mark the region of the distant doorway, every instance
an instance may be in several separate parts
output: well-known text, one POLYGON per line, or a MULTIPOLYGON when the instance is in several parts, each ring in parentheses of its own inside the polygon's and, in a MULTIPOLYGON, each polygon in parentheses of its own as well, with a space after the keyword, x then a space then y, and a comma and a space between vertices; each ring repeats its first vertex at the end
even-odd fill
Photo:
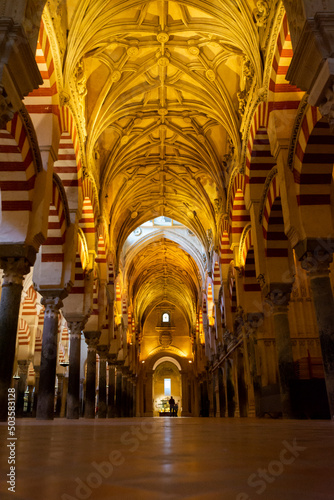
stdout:
POLYGON ((153 376, 153 416, 168 416, 170 410, 168 401, 172 395, 178 406, 178 415, 181 415, 182 393, 181 375, 178 366, 171 361, 164 361, 155 368, 153 376))

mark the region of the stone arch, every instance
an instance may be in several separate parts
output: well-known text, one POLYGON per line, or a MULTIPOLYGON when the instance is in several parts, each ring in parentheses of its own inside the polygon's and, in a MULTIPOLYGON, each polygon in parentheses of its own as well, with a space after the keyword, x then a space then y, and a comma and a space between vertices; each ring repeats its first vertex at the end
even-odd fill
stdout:
POLYGON ((33 209, 33 199, 36 177, 38 172, 37 166, 34 161, 34 155, 30 143, 29 135, 19 114, 15 114, 13 120, 8 122, 5 129, 0 130, 0 184, 2 207, 1 211, 2 217, 0 240, 8 242, 21 242, 26 240, 28 236, 27 232, 33 209))
POLYGON ((333 226, 331 202, 333 189, 333 184, 332 180, 334 159, 334 141, 328 123, 322 118, 318 108, 309 106, 305 114, 300 129, 298 139, 296 146, 296 153, 293 167, 293 171, 296 188, 297 201, 300 211, 303 227, 314 237, 328 237, 333 231, 333 226), (322 220, 321 226, 317 221, 322 220))

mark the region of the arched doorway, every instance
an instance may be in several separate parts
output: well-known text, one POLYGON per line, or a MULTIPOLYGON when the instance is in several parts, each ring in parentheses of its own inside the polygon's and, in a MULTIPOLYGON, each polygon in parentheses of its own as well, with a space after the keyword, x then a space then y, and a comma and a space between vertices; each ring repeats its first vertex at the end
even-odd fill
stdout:
POLYGON ((170 357, 162 357, 153 366, 154 375, 153 373, 153 416, 164 416, 164 414, 169 415, 169 406, 168 401, 172 395, 176 403, 178 403, 178 415, 181 416, 182 394, 181 367, 177 361, 170 357))

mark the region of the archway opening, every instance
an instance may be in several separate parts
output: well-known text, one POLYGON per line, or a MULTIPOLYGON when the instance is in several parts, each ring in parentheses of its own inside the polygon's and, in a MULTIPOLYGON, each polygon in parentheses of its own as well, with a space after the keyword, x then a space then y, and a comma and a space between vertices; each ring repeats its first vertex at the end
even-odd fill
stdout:
POLYGON ((156 366, 153 376, 153 416, 170 416, 170 408, 169 401, 172 396, 178 406, 177 414, 181 415, 182 395, 182 387, 180 370, 176 363, 169 361, 164 361, 157 365, 156 366))

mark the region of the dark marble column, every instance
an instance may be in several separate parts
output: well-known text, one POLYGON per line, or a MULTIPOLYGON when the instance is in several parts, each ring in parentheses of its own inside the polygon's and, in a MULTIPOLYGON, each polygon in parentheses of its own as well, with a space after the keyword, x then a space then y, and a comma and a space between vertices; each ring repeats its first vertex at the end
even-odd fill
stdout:
POLYGON ((32 416, 33 406, 33 385, 28 385, 28 392, 29 390, 28 397, 28 403, 27 414, 30 416, 32 416))
POLYGON ((100 357, 99 383, 99 397, 98 414, 98 418, 106 418, 107 414, 107 409, 106 378, 106 368, 107 364, 108 346, 106 345, 98 346, 97 350, 100 357))
POLYGON ((35 376, 35 385, 34 398, 32 412, 32 417, 35 418, 36 418, 37 407, 38 395, 39 386, 40 376, 40 366, 36 365, 34 366, 35 376))
POLYGON ((23 417, 24 409, 24 400, 25 392, 27 384, 27 380, 28 372, 30 361, 26 360, 18 360, 18 372, 19 376, 18 385, 17 395, 16 408, 16 417, 23 417))
POLYGON ((325 379, 331 419, 334 420, 334 302, 329 273, 329 265, 332 260, 332 256, 323 252, 317 252, 316 259, 309 252, 302 262, 302 267, 308 271, 317 321, 325 375, 325 379))
POLYGON ((66 292, 56 296, 56 291, 50 291, 43 296, 41 303, 45 306, 42 348, 40 372, 40 379, 37 406, 36 418, 40 420, 52 420, 54 417, 54 407, 55 385, 58 339, 58 321, 59 311, 63 304, 61 298, 65 298, 66 292))
POLYGON ((253 386, 254 393, 255 415, 260 418, 261 412, 261 377, 257 373, 256 355, 257 335, 257 330, 263 323, 263 313, 248 313, 245 322, 245 331, 247 342, 249 361, 250 375, 253 386))
POLYGON ((108 362, 109 364, 108 368, 109 370, 109 376, 108 397, 108 418, 114 418, 116 415, 115 396, 116 376, 116 372, 115 367, 112 363, 112 360, 108 362))
POLYGON ((116 376, 116 417, 119 418, 122 416, 122 395, 123 397, 122 390, 122 371, 120 367, 117 367, 116 376))
POLYGON ((60 417, 62 401, 63 386, 64 380, 64 374, 57 374, 58 384, 58 388, 56 398, 56 404, 55 417, 60 417))
POLYGON ((30 272, 30 264, 26 258, 23 257, 19 258, 0 258, 0 266, 4 271, 2 283, 2 287, 0 307, 0 398, 0 421, 6 421, 8 412, 7 407, 8 389, 11 385, 16 343, 17 330, 22 288, 23 288, 23 276, 30 272))
POLYGON ((66 414, 67 407, 67 403, 68 383, 68 376, 65 375, 63 379, 62 386, 61 405, 60 414, 60 418, 64 418, 66 414))
POLYGON ((128 395, 128 417, 133 417, 133 389, 132 380, 130 379, 128 379, 128 385, 127 389, 128 395))
POLYGON ((81 343, 81 332, 83 327, 83 323, 82 319, 77 321, 68 321, 68 325, 70 334, 70 344, 69 367, 68 387, 67 394, 67 412, 66 417, 69 419, 78 419, 80 412, 80 403, 79 399, 80 387, 80 365, 81 343))
POLYGON ((95 408, 96 386, 96 351, 99 340, 101 333, 100 331, 90 331, 88 332, 84 332, 86 342, 88 346, 87 366, 86 383, 85 411, 85 418, 95 419, 95 408))
POLYGON ((127 374, 123 373, 122 374, 122 396, 121 403, 122 401, 121 408, 121 416, 124 417, 128 417, 128 381, 127 374))
POLYGON ((280 392, 282 407, 283 418, 294 418, 291 394, 291 385, 295 377, 294 363, 291 343, 288 313, 288 306, 290 298, 291 285, 276 284, 272 284, 270 293, 267 298, 272 309, 275 338, 275 343, 277 355, 280 392))

